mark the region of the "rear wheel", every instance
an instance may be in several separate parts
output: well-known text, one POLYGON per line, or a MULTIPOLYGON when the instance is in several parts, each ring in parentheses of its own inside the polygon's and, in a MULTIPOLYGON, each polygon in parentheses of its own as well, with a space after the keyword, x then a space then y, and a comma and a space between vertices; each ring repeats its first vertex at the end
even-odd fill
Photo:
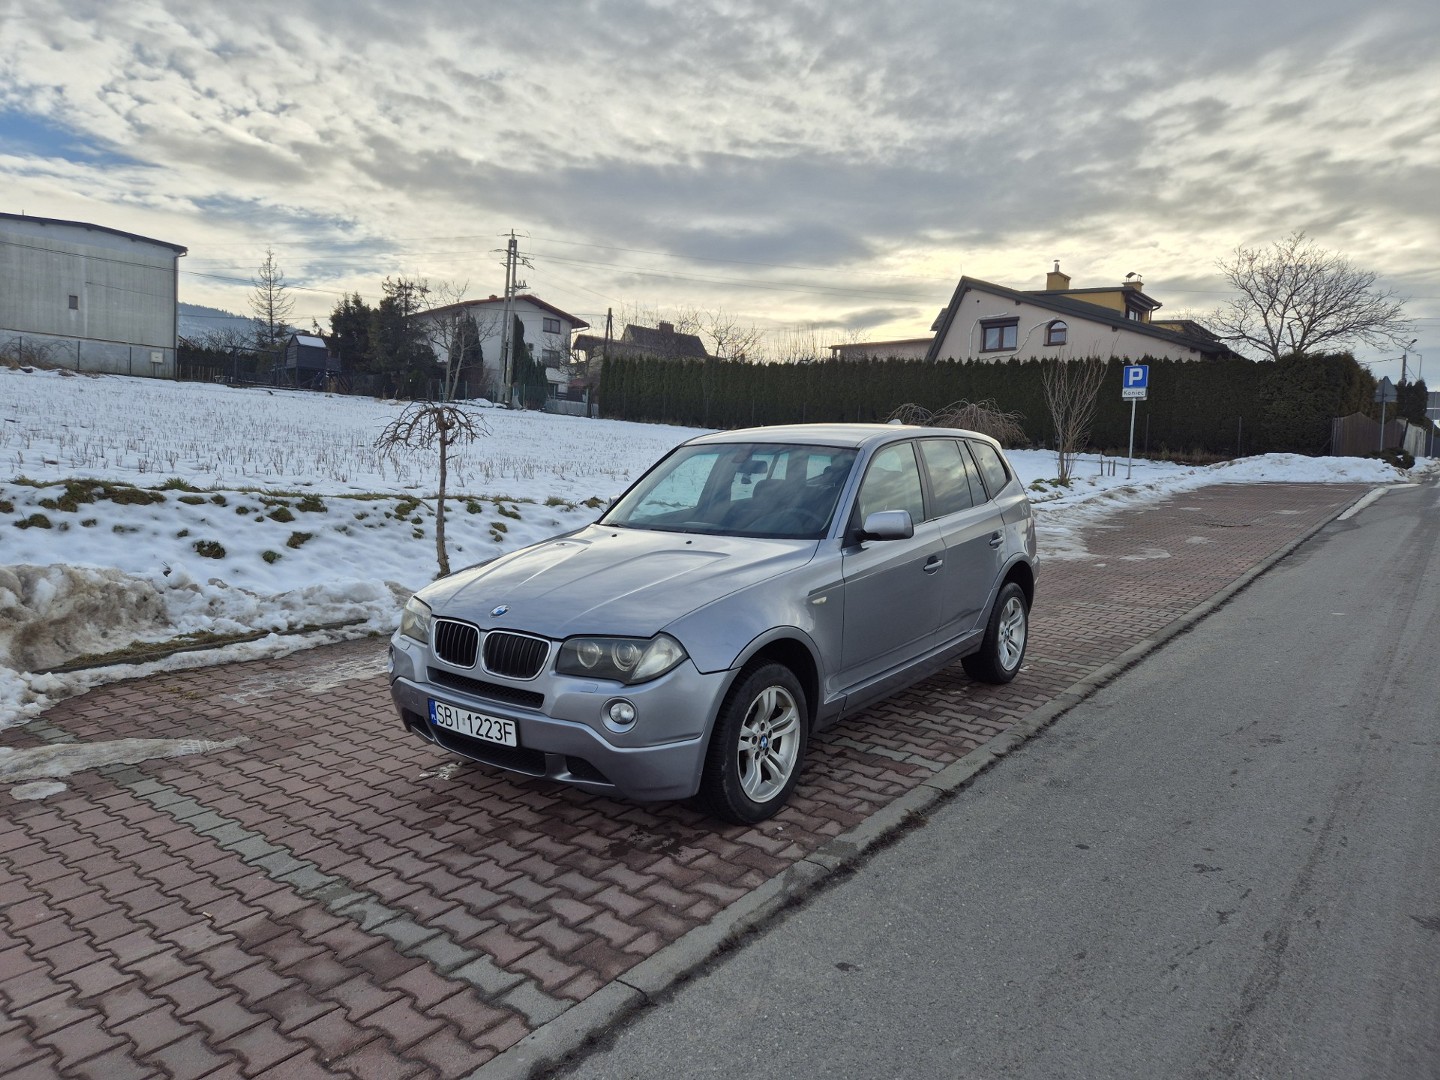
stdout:
POLYGON ((784 806, 802 768, 808 737, 808 715, 804 691, 795 675, 782 664, 768 663, 743 673, 721 707, 711 738, 699 793, 699 803, 713 815, 738 824, 751 824, 768 819, 784 806))
POLYGON ((1015 582, 1008 582, 1001 590, 992 609, 980 650, 962 659, 964 670, 977 680, 998 684, 1007 683, 1014 679, 1022 664, 1028 639, 1028 607, 1023 590, 1015 582))

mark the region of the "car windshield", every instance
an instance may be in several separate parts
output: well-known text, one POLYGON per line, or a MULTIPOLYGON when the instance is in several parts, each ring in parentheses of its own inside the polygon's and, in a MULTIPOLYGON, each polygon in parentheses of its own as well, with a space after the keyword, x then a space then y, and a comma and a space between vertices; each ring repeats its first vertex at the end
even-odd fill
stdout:
POLYGON ((771 443, 735 443, 683 446, 655 466, 600 520, 603 525, 653 530, 755 537, 819 539, 827 532, 842 490, 858 453, 854 448, 771 443))

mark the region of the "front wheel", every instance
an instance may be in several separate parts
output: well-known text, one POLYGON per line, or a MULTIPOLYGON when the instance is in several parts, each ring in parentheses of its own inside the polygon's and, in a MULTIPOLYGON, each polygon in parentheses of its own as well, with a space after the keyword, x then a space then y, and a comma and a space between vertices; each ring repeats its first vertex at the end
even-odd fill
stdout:
POLYGON ((1017 583, 1010 582, 1002 587, 991 613, 980 650, 962 659, 962 664, 966 672, 977 680, 997 684, 1008 683, 1014 679, 1022 664, 1028 639, 1028 607, 1024 592, 1017 583))
POLYGON ((699 803, 713 815, 738 824, 753 824, 770 818, 784 806, 798 778, 807 746, 808 726, 805 692, 794 674, 782 664, 768 663, 742 674, 722 705, 712 733, 699 792, 699 803))

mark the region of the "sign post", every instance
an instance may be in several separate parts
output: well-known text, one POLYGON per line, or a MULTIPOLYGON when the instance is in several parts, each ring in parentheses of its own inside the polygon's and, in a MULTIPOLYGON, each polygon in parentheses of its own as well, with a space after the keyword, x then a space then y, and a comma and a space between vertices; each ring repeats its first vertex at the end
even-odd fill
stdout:
POLYGON ((1127 463, 1127 480, 1131 479, 1133 470, 1133 452, 1136 409, 1136 403, 1140 400, 1148 400, 1148 365, 1125 365, 1123 369, 1122 388, 1122 400, 1128 400, 1132 405, 1127 463))

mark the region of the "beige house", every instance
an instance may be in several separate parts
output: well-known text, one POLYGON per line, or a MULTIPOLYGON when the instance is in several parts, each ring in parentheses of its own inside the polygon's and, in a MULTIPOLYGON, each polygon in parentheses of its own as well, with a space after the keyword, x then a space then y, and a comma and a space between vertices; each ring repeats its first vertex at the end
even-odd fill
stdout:
POLYGON ((1005 360, 1012 359, 1072 359, 1090 356, 1190 360, 1202 360, 1236 355, 1221 341, 1198 324, 1188 320, 1163 321, 1153 317, 1162 304, 1144 292, 1142 280, 1132 275, 1118 286, 1072 289, 1070 276, 1060 272, 1058 261, 1047 277, 1045 289, 1029 291, 1016 290, 969 277, 961 277, 951 301, 934 324, 935 334, 924 356, 930 360, 950 359, 1005 360))

